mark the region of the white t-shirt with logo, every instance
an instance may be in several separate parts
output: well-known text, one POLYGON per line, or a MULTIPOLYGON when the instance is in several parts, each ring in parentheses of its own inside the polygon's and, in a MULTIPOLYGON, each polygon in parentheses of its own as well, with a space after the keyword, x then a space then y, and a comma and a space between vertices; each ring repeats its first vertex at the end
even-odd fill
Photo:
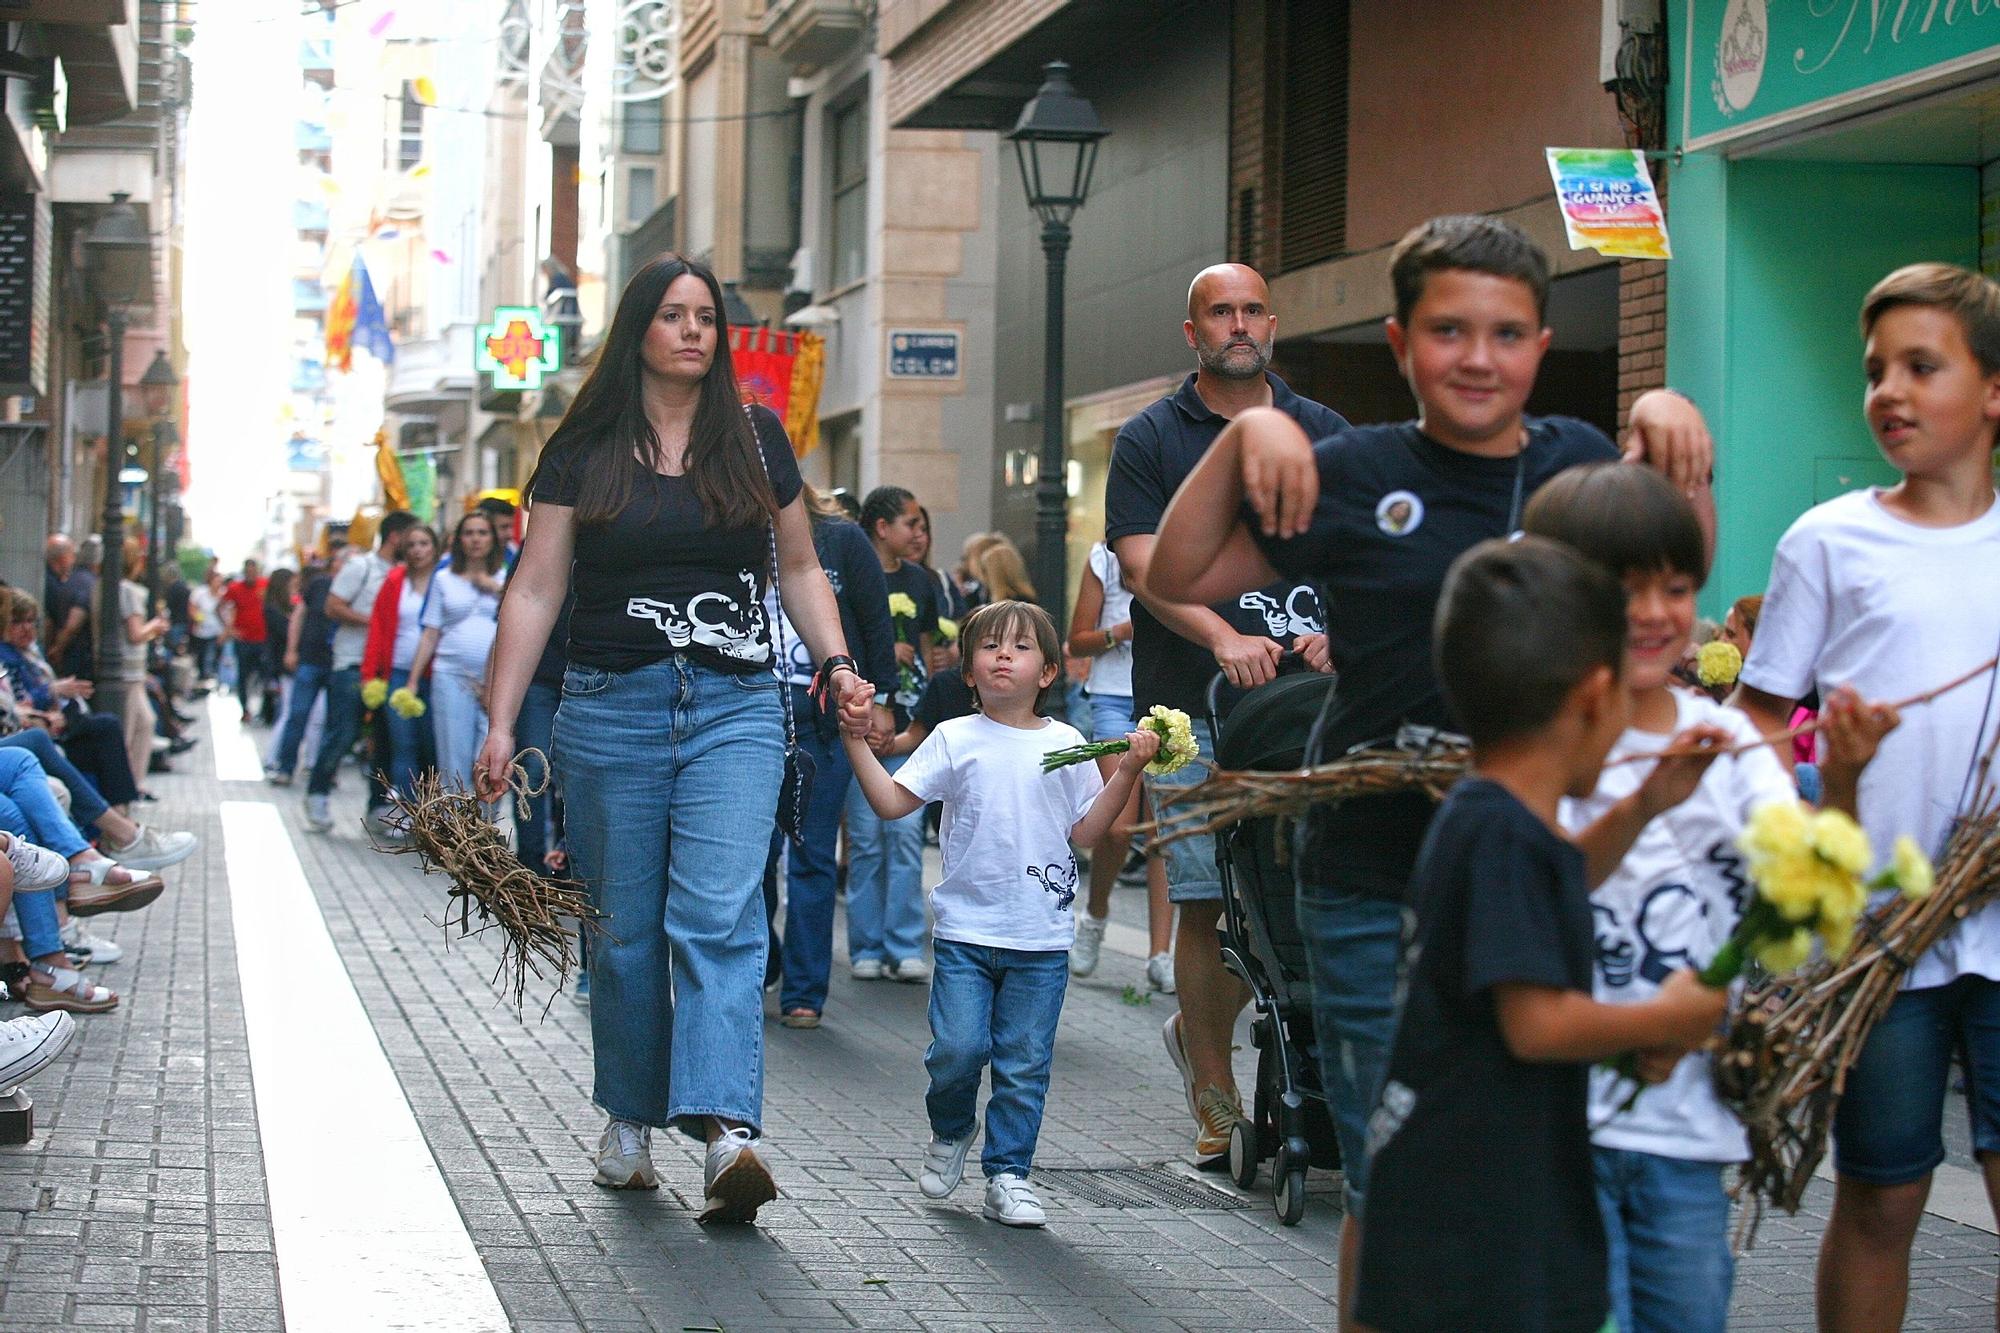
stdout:
POLYGON ((1051 720, 1032 730, 1008 726, 976 714, 939 723, 893 777, 897 784, 921 800, 943 802, 941 832, 943 879, 930 893, 936 939, 1030 951, 1067 951, 1074 941, 1074 905, 1081 888, 1068 832, 1088 811, 1105 784, 1094 763, 1083 762, 1044 775, 1040 763, 1047 752, 1085 743, 1085 738, 1069 725, 1051 720))
MULTIPOLYGON (((1847 684, 1872 701, 1896 701, 1946 683, 1992 659, 2000 647, 2000 502, 1975 521, 1949 528, 1925 528, 1903 521, 1884 508, 1875 490, 1863 490, 1818 505, 1796 521, 1777 547, 1769 589, 1742 679, 1746 684, 1784 698, 1801 698, 1816 682, 1823 693, 1847 684)), ((2000 693, 1989 673, 1928 703, 1904 710, 1900 727, 1885 738, 1860 780, 1858 812, 1878 857, 1885 862, 1898 835, 1909 834, 1933 857, 1942 852, 1954 820, 1977 786, 1976 762, 2000 725, 2000 693)), ((1910 988, 1934 987, 1968 974, 2000 980, 2000 904, 1991 905, 1964 921, 1919 960, 1906 983, 1910 988)))
MULTIPOLYGON (((1737 925, 1751 895, 1736 841, 1752 812, 1766 803, 1799 799, 1791 775, 1767 744, 1715 760, 1690 799, 1648 823, 1613 874, 1591 894, 1596 954, 1592 977, 1595 999, 1613 1005, 1651 1000, 1672 971, 1707 964, 1737 925)), ((1710 1057, 1702 1053, 1682 1059, 1667 1082, 1647 1088, 1629 1112, 1618 1113, 1633 1085, 1601 1066, 1592 1071, 1590 1121, 1597 1146, 1704 1162, 1740 1161, 1748 1155, 1744 1130, 1712 1090, 1710 1057)), ((1673 736, 1629 728, 1611 750, 1596 791, 1587 800, 1562 802, 1560 820, 1571 833, 1586 828, 1641 785, 1654 765, 1617 762, 1631 755, 1658 754, 1673 736)), ((1758 733, 1748 716, 1690 692, 1675 691, 1675 734, 1698 724, 1725 727, 1735 743, 1755 743, 1758 733)))

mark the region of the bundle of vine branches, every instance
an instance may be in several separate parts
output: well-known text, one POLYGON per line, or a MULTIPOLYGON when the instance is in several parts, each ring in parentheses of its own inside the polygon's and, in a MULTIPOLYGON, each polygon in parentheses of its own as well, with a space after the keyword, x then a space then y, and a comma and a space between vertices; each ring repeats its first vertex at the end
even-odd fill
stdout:
POLYGON ((1163 810, 1147 827, 1157 847, 1189 837, 1216 833, 1240 821, 1274 816, 1297 817, 1315 806, 1358 798, 1420 792, 1437 801, 1469 768, 1470 751, 1461 747, 1452 746, 1416 751, 1383 748, 1361 750, 1313 767, 1287 771, 1230 770, 1214 769, 1203 782, 1178 792, 1159 794, 1163 810))
POLYGON ((1735 1193, 1746 1203, 1738 1235, 1740 1245, 1751 1242, 1766 1203, 1794 1214, 1824 1153, 1833 1116, 1851 1069, 1871 1031, 1899 991, 1909 968, 1953 927, 2000 896, 2000 810, 1990 810, 1991 791, 1981 782, 1981 797, 1970 808, 1989 812, 1961 819, 1938 866, 1933 893, 1918 901, 1896 898, 1864 916, 1851 951, 1842 959, 1821 958, 1799 972, 1751 985, 1731 1017, 1713 1061, 1717 1093, 1746 1125, 1752 1157, 1740 1167, 1735 1193))
MULTIPOLYGON (((493 980, 512 991, 518 1013, 523 1006, 530 975, 539 983, 553 982, 550 999, 565 986, 578 963, 576 929, 598 929, 599 914, 579 881, 541 876, 523 866, 475 796, 443 786, 434 771, 421 774, 408 798, 392 790, 390 824, 405 831, 407 841, 399 845, 377 845, 377 851, 418 856, 424 873, 441 872, 451 880, 443 921, 433 920, 451 939, 454 925, 458 937, 501 931, 501 958, 493 980)), ((524 818, 526 796, 539 794, 540 788, 528 788, 525 772, 517 759, 512 788, 524 818)))

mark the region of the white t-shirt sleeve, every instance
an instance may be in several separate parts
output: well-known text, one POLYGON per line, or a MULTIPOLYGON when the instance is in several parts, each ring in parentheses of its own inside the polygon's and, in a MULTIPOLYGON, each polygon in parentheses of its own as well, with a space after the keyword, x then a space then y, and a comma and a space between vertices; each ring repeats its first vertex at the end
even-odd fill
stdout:
POLYGON ((354 600, 359 596, 367 581, 367 558, 350 558, 335 576, 329 590, 329 595, 340 599, 351 606, 354 600))
POLYGON ((897 784, 925 803, 951 799, 955 785, 952 758, 943 727, 932 730, 893 777, 897 784))
POLYGON ((449 571, 440 568, 434 573, 431 595, 423 607, 420 623, 423 628, 446 628, 450 622, 446 616, 454 591, 453 582, 458 577, 449 571))
POLYGON ((1771 578, 1749 657, 1740 675, 1743 683, 1769 694, 1797 701, 1811 690, 1831 625, 1826 548, 1811 514, 1786 532, 1774 556, 1771 578))
MULTIPOLYGON (((1086 817, 1105 784, 1095 762, 1082 762, 1060 769, 1047 777, 1062 779, 1071 826, 1086 817)), ((1079 739, 1074 744, 1084 743, 1079 739)))
POLYGON ((1778 758, 1771 745, 1757 743, 1761 736, 1750 719, 1735 708, 1722 709, 1724 724, 1732 732, 1732 744, 1752 746, 1722 761, 1733 766, 1732 778, 1738 798, 1738 813, 1745 824, 1756 810, 1773 802, 1799 800, 1795 777, 1778 758))

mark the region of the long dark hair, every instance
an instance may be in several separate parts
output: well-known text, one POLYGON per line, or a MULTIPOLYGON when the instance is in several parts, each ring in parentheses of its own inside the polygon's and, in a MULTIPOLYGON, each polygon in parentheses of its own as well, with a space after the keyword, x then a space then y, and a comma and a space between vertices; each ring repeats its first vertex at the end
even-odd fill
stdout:
POLYGON ((608 523, 629 505, 649 475, 659 442, 644 410, 642 344, 670 285, 685 274, 704 282, 713 304, 717 342, 711 366, 701 382, 686 458, 686 473, 710 527, 739 528, 760 525, 775 518, 778 506, 757 451, 759 443, 741 401, 729 345, 729 332, 721 285, 708 267, 669 252, 644 264, 627 283, 593 368, 544 450, 528 488, 531 493, 552 456, 577 481, 576 520, 586 524, 608 523))
POLYGON ((483 510, 476 509, 462 516, 454 529, 449 564, 453 573, 463 575, 471 568, 472 562, 466 549, 464 535, 466 525, 475 520, 484 522, 488 527, 492 542, 482 571, 490 576, 499 572, 504 561, 504 549, 491 514, 483 510))

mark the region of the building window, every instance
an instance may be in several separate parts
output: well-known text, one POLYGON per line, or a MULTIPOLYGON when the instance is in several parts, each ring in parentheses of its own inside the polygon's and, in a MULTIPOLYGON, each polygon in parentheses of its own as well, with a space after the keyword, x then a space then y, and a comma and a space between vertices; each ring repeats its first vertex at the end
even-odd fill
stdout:
POLYGON ((664 128, 663 99, 624 103, 621 131, 621 150, 627 154, 657 156, 664 152, 664 128))
POLYGON ((424 104, 418 97, 414 82, 405 81, 402 86, 399 129, 395 149, 397 170, 410 171, 421 162, 423 153, 423 122, 424 104))
POLYGON ((829 278, 832 289, 842 288, 866 276, 866 213, 868 136, 865 98, 858 98, 831 113, 830 138, 832 151, 830 167, 831 221, 829 278))
POLYGON ((626 222, 636 225, 644 222, 654 211, 657 196, 656 173, 652 167, 636 167, 629 170, 627 179, 626 222))
POLYGON ((1288 271, 1341 255, 1346 249, 1349 29, 1349 0, 1287 0, 1280 12, 1281 31, 1276 47, 1279 96, 1276 101, 1278 160, 1266 166, 1266 197, 1277 193, 1278 271, 1288 271))

